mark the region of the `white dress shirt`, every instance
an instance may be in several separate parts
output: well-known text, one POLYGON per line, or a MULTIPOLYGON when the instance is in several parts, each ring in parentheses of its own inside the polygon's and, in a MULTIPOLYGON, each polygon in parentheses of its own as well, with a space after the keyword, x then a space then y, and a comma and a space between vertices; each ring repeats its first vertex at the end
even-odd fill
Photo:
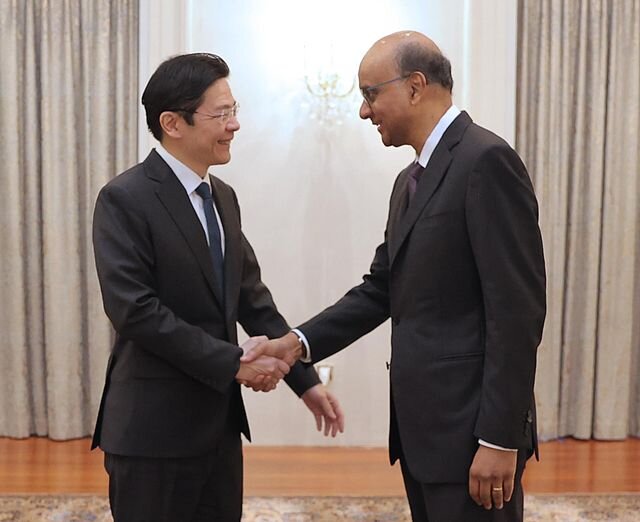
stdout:
MULTIPOLYGON (((176 176, 184 188, 195 211, 205 233, 208 244, 209 238, 203 200, 196 192, 197 187, 203 182, 207 183, 212 190, 210 179, 208 175, 203 179, 196 173, 169 153, 160 143, 156 147, 156 151, 168 165, 176 176)), ((221 220, 214 199, 213 204, 221 239, 221 246, 223 257, 225 252, 225 235, 221 220)))

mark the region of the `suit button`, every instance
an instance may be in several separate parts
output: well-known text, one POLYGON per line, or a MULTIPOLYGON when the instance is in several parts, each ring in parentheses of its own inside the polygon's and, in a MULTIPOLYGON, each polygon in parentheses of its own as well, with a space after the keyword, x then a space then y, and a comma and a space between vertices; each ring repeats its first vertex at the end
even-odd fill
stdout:
POLYGON ((532 411, 530 410, 528 410, 526 418, 527 423, 531 423, 533 422, 533 418, 532 411))
POLYGON ((398 326, 400 323, 400 319, 396 317, 392 318, 392 323, 394 326, 398 326))

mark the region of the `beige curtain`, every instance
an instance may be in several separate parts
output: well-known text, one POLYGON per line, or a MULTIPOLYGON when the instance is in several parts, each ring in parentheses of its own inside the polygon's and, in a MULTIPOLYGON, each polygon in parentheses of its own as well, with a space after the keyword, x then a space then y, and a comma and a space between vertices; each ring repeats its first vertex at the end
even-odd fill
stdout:
POLYGON ((0 157, 2 161, 0 203, 0 435, 18 437, 38 434, 61 440, 90 434, 98 404, 112 334, 102 310, 91 245, 91 224, 93 204, 100 186, 136 160, 138 0, 0 0, 0 157))
POLYGON ((536 388, 541 436, 545 439, 569 435, 581 438, 618 439, 640 434, 640 259, 640 0, 520 0, 517 145, 529 168, 539 197, 548 273, 548 315, 539 358, 536 388))

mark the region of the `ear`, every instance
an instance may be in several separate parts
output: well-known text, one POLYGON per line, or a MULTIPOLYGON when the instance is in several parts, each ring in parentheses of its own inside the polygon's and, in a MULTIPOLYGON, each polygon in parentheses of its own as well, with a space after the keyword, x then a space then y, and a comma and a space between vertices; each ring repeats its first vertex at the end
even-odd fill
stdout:
POLYGON ((408 84, 410 88, 411 103, 418 103, 424 96, 429 82, 425 76, 422 72, 415 71, 408 77, 408 84))
POLYGON ((166 111, 161 113, 159 118, 159 122, 164 134, 170 137, 174 138, 178 138, 182 137, 180 130, 181 124, 183 121, 182 117, 178 115, 178 113, 171 111, 166 111))

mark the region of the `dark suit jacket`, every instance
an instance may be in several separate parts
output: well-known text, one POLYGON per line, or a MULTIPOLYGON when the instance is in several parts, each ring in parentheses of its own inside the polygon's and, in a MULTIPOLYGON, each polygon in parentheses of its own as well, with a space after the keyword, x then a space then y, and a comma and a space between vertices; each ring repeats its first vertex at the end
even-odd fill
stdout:
POLYGON ((463 111, 445 132, 421 177, 412 203, 407 207, 407 168, 399 174, 392 193, 385 241, 377 249, 369 273, 362 284, 349 291, 340 301, 299 327, 310 342, 314 362, 334 354, 391 317, 392 322, 390 459, 396 461, 401 447, 411 472, 420 482, 466 482, 479 438, 505 447, 532 450, 536 445, 533 390, 537 347, 540 342, 545 314, 545 273, 536 199, 526 169, 513 149, 499 137, 478 126, 463 111))
MULTIPOLYGON (((233 189, 215 177, 211 177, 213 192, 225 233, 225 259, 224 304, 216 294, 213 267, 204 232, 184 188, 169 167, 153 150, 144 161, 114 179, 102 189, 97 199, 94 217, 94 250, 105 310, 116 331, 116 338, 110 359, 92 446, 119 455, 154 457, 187 457, 206 453, 214 448, 225 426, 233 422, 249 439, 249 430, 239 385, 234 381, 242 351, 237 344, 236 322, 240 323, 249 335, 281 336, 289 330, 288 325, 278 312, 268 289, 261 281, 260 271, 254 252, 242 232, 238 203, 233 189)), ((319 381, 314 371, 297 364, 286 379, 298 395, 319 381)))

